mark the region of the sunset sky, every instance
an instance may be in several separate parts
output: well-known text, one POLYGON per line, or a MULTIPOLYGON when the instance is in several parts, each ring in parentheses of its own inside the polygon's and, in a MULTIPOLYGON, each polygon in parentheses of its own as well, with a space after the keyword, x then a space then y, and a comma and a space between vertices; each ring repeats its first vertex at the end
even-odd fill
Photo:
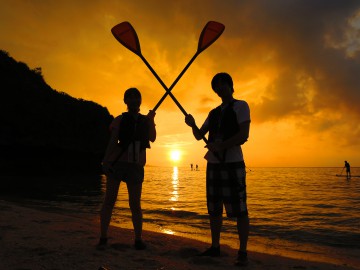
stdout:
MULTIPOLYGON (((209 111, 221 103, 209 84, 214 74, 227 71, 234 79, 235 98, 248 101, 251 112, 251 124, 249 140, 243 147, 247 167, 274 166, 343 166, 345 159, 353 166, 360 166, 360 0, 226 0, 222 1, 208 0, 139 0, 93 0, 35 1, 0 0, 0 49, 7 51, 15 60, 27 63, 31 69, 41 67, 46 82, 53 88, 75 97, 93 101, 105 107, 115 116, 126 110, 123 100, 123 92, 130 87, 137 87, 143 94, 141 112, 145 114, 154 107, 165 91, 139 57, 121 45, 112 35, 110 31, 113 26, 124 21, 131 22, 138 35, 143 55, 169 87, 195 53, 201 31, 208 21, 217 21, 225 24, 225 31, 216 42, 200 54, 172 91, 185 110, 194 116, 199 127, 203 123, 209 111)), ((158 135, 157 140, 148 152, 148 165, 174 165, 186 166, 192 163, 204 167, 205 142, 194 140, 190 129, 184 122, 184 116, 169 96, 157 110, 156 119, 158 135)))

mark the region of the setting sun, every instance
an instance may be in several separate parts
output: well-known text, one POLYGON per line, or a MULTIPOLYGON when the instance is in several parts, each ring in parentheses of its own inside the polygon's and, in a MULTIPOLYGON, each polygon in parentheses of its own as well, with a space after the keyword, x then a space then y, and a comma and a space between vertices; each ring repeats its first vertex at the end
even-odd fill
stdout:
POLYGON ((178 150, 171 150, 170 155, 171 162, 172 161, 176 162, 179 161, 181 158, 181 152, 178 150))

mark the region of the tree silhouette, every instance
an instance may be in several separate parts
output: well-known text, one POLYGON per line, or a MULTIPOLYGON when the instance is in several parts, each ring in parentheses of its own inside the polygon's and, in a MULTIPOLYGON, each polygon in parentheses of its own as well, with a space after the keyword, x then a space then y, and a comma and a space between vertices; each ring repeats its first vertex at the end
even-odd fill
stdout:
POLYGON ((25 63, 14 60, 6 51, 0 50, 0 84, 1 88, 0 111, 0 163, 2 170, 11 170, 20 163, 30 163, 29 167, 36 171, 33 165, 44 164, 37 170, 52 171, 100 172, 100 164, 108 139, 108 127, 113 118, 106 108, 94 102, 75 98, 63 92, 59 92, 51 88, 44 80, 41 67, 37 67, 31 70, 25 63))

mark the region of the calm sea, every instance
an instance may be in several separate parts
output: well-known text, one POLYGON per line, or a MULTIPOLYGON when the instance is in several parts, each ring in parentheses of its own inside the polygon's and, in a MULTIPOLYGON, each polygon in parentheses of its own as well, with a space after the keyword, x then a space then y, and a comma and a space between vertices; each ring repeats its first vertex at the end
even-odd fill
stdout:
MULTIPOLYGON (((247 179, 248 205, 251 223, 251 232, 249 240, 249 250, 265 251, 272 254, 285 254, 290 257, 307 258, 317 258, 318 260, 346 264, 360 268, 360 197, 360 177, 349 179, 335 176, 342 173, 342 168, 247 168, 247 179)), ((144 229, 193 238, 210 242, 210 237, 205 194, 205 167, 196 171, 186 167, 156 167, 146 166, 145 171, 145 181, 143 187, 142 203, 144 219, 144 229)), ((31 201, 41 207, 52 209, 56 208, 68 211, 98 213, 104 194, 106 180, 104 176, 93 177, 63 176, 54 179, 46 178, 31 179, 32 192, 31 201)), ((126 186, 122 182, 112 221, 115 226, 132 228, 126 186)), ((238 238, 236 230, 235 221, 225 218, 222 235, 222 243, 238 249, 238 238)), ((352 168, 352 175, 360 175, 360 168, 352 168)), ((24 193, 28 194, 29 189, 25 188, 24 193)))

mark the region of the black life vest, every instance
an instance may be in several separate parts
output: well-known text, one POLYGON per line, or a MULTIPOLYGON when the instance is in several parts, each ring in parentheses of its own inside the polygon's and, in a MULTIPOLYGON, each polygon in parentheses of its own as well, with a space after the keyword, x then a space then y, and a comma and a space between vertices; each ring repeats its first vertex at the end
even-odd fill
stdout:
POLYGON ((230 103, 222 110, 221 105, 211 111, 209 114, 209 139, 208 137, 209 142, 213 142, 217 140, 225 141, 233 136, 239 132, 239 126, 237 122, 237 117, 233 107, 235 100, 230 103))
POLYGON ((136 141, 140 141, 140 150, 144 150, 146 148, 150 148, 149 137, 149 123, 145 115, 139 114, 136 120, 129 112, 123 113, 120 121, 118 138, 121 149, 126 149, 131 143, 136 141))

